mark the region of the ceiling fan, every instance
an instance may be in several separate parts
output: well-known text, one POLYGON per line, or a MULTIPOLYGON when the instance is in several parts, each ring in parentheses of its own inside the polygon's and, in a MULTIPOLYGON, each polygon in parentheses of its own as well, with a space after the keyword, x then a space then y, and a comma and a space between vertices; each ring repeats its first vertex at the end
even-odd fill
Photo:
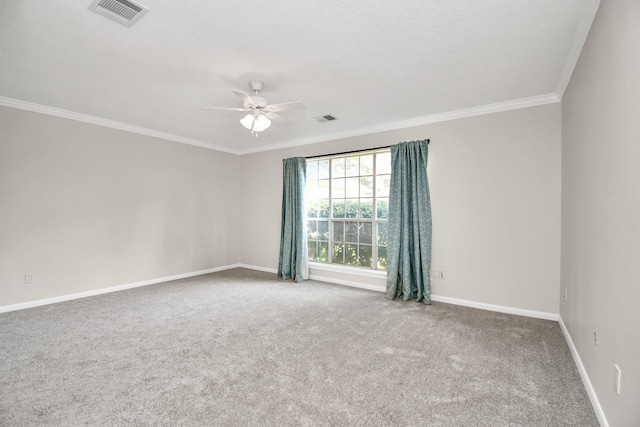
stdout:
POLYGON ((252 81, 248 83, 255 94, 251 95, 241 91, 232 91, 242 100, 243 108, 201 107, 204 110, 222 110, 248 112, 240 121, 243 126, 251 131, 252 134, 258 135, 257 133, 266 130, 271 124, 271 120, 287 124, 294 124, 296 123, 278 113, 284 111, 303 109, 307 107, 300 101, 274 104, 270 104, 267 99, 259 95, 264 86, 263 81, 252 81))

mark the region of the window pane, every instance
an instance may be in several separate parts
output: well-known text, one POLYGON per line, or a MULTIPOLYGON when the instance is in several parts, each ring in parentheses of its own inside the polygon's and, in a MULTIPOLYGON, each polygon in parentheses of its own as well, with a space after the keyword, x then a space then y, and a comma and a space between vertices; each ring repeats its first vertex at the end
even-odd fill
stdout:
POLYGON ((388 197, 389 195, 390 183, 391 175, 377 175, 376 178, 376 195, 380 197, 388 197))
POLYGON ((379 198, 381 199, 377 199, 377 209, 376 214, 378 219, 388 219, 388 199, 384 198, 379 198))
POLYGON ((373 199, 369 198, 370 199, 360 199, 360 208, 359 217, 362 218, 373 218, 373 199))
POLYGON ((373 174, 373 155, 364 155, 360 156, 360 175, 369 175, 373 174))
POLYGON ((318 221, 317 225, 318 229, 318 235, 317 239, 320 240, 329 240, 329 238, 328 221, 318 221))
POLYGON ((328 242, 318 242, 317 256, 317 260, 321 262, 327 262, 328 260, 328 242))
POLYGON ((318 176, 318 161, 307 161, 307 169, 306 174, 307 180, 313 180, 313 181, 317 180, 318 176))
POLYGON ((380 245, 385 245, 385 247, 388 243, 388 227, 387 223, 378 223, 377 244, 380 245))
POLYGON ((318 181, 317 185, 318 185, 316 192, 317 198, 328 198, 330 197, 329 188, 330 184, 330 180, 328 179, 323 179, 318 181))
POLYGON ((345 200, 337 200, 333 199, 333 205, 332 218, 344 218, 345 214, 345 200))
POLYGON ((331 224, 333 224, 333 240, 337 242, 344 242, 344 222, 340 221, 335 221, 331 224))
POLYGON ((344 264, 344 244, 334 244, 333 247, 333 255, 332 262, 338 264, 344 264))
POLYGON ((309 200, 314 200, 318 198, 317 194, 318 192, 318 182, 313 180, 307 180, 306 185, 305 191, 306 199, 309 200))
POLYGON ((313 218, 317 217, 318 213, 318 205, 316 201, 309 201, 309 199, 306 203, 307 213, 307 217, 309 218, 313 218))
POLYGON ((367 177, 360 177, 359 187, 360 193, 360 197, 372 197, 373 195, 373 177, 369 176, 365 176, 367 177))
POLYGON ((317 260, 317 243, 314 241, 308 241, 308 257, 310 261, 314 261, 317 260))
POLYGON ((331 197, 334 198, 344 198, 345 196, 345 179, 343 178, 335 178, 333 179, 332 180, 332 186, 331 190, 332 192, 331 197))
POLYGON ((344 224, 345 238, 345 242, 353 243, 357 243, 358 241, 358 223, 356 222, 345 222, 344 224))
POLYGON ((309 240, 313 240, 317 239, 317 221, 309 220, 311 221, 307 221, 307 239, 309 240))
POLYGON ((345 159, 343 158, 339 158, 337 159, 333 159, 331 160, 331 164, 332 170, 331 170, 333 179, 334 178, 343 177, 345 176, 345 159))
POLYGON ((358 265, 357 252, 357 245, 345 245, 345 249, 344 253, 345 259, 344 263, 348 265, 358 265))
POLYGON ((379 246, 378 249, 378 257, 377 268, 386 270, 387 268, 387 249, 388 248, 379 246))
POLYGON ((346 175, 347 177, 358 176, 359 174, 359 156, 354 156, 356 157, 348 157, 345 159, 346 163, 346 175))
POLYGON ((360 245, 359 248, 358 261, 358 265, 365 267, 371 267, 372 265, 372 247, 367 245, 360 245))
POLYGON ((346 218, 357 218, 358 216, 359 207, 359 203, 358 199, 350 199, 346 200, 346 208, 345 213, 346 218))
POLYGON ((360 183, 359 178, 355 177, 357 178, 346 178, 346 197, 349 198, 355 198, 359 197, 359 189, 360 183))
POLYGON ((385 153, 380 153, 376 155, 376 174, 391 174, 391 156, 389 151, 385 153))
POLYGON ((362 222, 364 223, 359 223, 359 243, 371 244, 372 242, 372 223, 362 222))
POLYGON ((329 177, 329 160, 320 160, 318 163, 318 178, 321 179, 328 179, 329 177))
POLYGON ((318 217, 321 218, 328 218, 329 216, 329 207, 330 203, 329 199, 323 199, 325 200, 320 200, 318 204, 318 217))

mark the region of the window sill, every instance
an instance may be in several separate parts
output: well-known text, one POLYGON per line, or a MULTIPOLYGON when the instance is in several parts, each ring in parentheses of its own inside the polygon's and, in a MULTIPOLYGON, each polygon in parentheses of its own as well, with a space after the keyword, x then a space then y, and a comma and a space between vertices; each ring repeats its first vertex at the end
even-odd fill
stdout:
POLYGON ((320 263, 314 262, 309 262, 309 268, 320 271, 326 271, 365 277, 382 278, 386 278, 387 274, 386 270, 372 270, 361 267, 353 267, 340 265, 320 263))

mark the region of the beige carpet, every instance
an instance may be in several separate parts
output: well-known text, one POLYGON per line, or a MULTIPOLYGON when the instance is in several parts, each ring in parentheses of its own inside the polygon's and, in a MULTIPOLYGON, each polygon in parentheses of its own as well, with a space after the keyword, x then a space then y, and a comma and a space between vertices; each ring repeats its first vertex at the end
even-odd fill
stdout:
POLYGON ((278 281, 275 275, 240 269, 0 315, 0 426, 152 425, 157 426, 290 426, 305 425, 366 426, 598 426, 597 420, 557 323, 438 303, 428 306, 412 302, 386 301, 384 294, 311 281, 300 284, 278 281))

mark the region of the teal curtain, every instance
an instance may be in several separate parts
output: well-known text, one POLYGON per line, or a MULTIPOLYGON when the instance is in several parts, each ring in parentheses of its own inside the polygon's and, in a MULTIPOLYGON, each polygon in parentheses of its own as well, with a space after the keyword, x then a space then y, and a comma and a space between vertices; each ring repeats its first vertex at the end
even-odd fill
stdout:
POLYGON ((427 174, 428 140, 405 142, 391 146, 392 174, 390 184, 389 215, 388 227, 387 282, 386 298, 391 299, 399 297, 403 300, 415 299, 426 304, 431 304, 430 291, 430 277, 432 222, 430 195, 427 174))
POLYGON ((306 159, 301 157, 283 159, 283 184, 282 207, 281 237, 278 275, 284 279, 299 282, 308 279, 307 234, 306 236, 305 215, 306 159))

